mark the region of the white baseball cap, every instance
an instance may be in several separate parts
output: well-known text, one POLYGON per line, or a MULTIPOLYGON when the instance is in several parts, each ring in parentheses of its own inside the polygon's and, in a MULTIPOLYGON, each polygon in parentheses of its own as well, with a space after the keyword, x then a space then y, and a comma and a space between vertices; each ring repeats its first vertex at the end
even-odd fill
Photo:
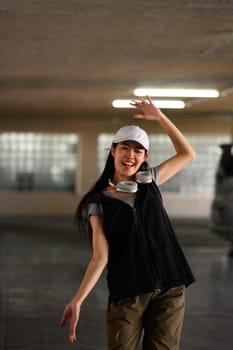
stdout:
POLYGON ((134 141, 139 143, 147 150, 149 150, 149 138, 147 134, 144 130, 139 127, 134 125, 129 125, 131 126, 125 126, 119 129, 115 135, 113 139, 113 143, 117 143, 125 141, 134 141))

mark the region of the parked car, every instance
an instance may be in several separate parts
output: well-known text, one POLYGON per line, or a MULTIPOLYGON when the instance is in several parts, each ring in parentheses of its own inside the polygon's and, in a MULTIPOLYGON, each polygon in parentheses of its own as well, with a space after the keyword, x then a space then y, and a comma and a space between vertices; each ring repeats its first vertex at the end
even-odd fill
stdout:
POLYGON ((216 174, 215 191, 215 197, 212 203, 211 212, 211 228, 213 232, 215 232, 230 242, 231 242, 232 247, 229 255, 233 257, 233 144, 224 144, 220 145, 222 153, 216 174))

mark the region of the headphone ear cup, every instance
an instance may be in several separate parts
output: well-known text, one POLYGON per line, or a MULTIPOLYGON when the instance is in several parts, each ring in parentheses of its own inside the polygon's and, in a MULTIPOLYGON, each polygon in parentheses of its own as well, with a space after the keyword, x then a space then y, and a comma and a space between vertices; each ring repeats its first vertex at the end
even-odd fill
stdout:
POLYGON ((152 181, 152 176, 151 171, 141 171, 137 172, 135 176, 136 182, 144 184, 153 182, 152 181))

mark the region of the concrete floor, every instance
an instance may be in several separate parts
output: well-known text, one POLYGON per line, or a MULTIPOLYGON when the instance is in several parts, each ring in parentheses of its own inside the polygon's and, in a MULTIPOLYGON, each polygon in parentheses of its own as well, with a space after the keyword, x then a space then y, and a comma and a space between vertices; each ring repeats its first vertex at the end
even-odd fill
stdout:
MULTIPOLYGON (((82 307, 80 323, 78 330, 78 342, 70 345, 67 340, 68 326, 64 329, 59 327, 59 321, 65 305, 72 296, 78 286, 90 255, 90 251, 87 244, 78 240, 72 227, 72 219, 68 218, 58 220, 44 219, 28 219, 20 220, 1 218, 0 223, 0 350, 66 350, 70 349, 85 350, 106 350, 105 319, 105 311, 107 295, 104 275, 96 287, 82 307)), ((193 222, 180 220, 174 223, 180 241, 198 281, 186 290, 186 311, 181 342, 181 350, 231 350, 233 346, 233 304, 232 300, 233 280, 233 259, 228 257, 229 244, 208 231, 208 222, 193 222)))

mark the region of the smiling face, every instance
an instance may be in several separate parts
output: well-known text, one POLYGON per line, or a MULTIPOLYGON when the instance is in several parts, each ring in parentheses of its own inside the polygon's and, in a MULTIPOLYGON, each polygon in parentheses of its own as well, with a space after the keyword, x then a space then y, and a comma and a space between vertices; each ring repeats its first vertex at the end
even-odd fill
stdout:
POLYGON ((134 141, 125 141, 117 144, 117 146, 111 148, 111 152, 114 159, 115 171, 113 181, 116 182, 123 180, 133 180, 135 174, 138 170, 143 162, 148 159, 148 154, 142 146, 138 143, 134 141))

